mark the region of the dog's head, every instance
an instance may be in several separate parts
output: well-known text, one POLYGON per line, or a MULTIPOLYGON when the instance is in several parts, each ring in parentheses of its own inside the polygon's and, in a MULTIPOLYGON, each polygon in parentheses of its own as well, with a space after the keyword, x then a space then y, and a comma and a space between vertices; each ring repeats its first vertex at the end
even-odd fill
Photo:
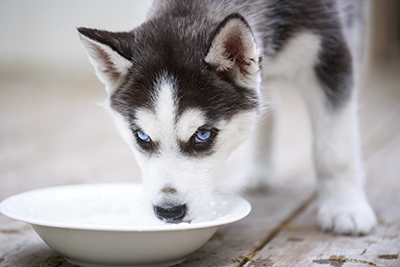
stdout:
POLYGON ((80 38, 99 79, 106 85, 110 106, 120 133, 132 149, 142 170, 145 198, 157 217, 166 221, 189 221, 197 217, 207 208, 208 198, 212 190, 214 179, 220 167, 231 151, 249 137, 258 115, 260 76, 260 54, 249 26, 241 15, 234 14, 219 23, 203 21, 201 25, 175 17, 152 19, 130 32, 109 32, 79 27, 80 38))

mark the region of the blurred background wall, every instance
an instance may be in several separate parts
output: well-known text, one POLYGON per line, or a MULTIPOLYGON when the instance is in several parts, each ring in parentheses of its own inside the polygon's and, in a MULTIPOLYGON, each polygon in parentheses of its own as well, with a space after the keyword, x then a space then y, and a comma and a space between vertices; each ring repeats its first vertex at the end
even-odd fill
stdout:
MULTIPOLYGON (((151 1, 141 0, 98 1, 92 0, 80 1, 76 0, 62 1, 40 0, 0 0, 0 71, 12 73, 16 70, 33 73, 44 74, 51 72, 59 72, 74 75, 84 73, 93 72, 84 52, 79 43, 76 27, 83 26, 111 30, 129 30, 140 24, 144 19, 151 1)), ((399 60, 400 26, 400 0, 372 0, 369 13, 371 17, 370 24, 371 58, 373 63, 391 60, 399 60)))
POLYGON ((147 9, 152 1, 140 0, 97 1, 91 0, 80 1, 76 0, 60 1, 42 0, 0 0, 0 70, 9 74, 15 74, 21 71, 41 75, 60 73, 67 76, 94 73, 86 55, 80 44, 76 28, 82 26, 87 27, 117 31, 129 30, 137 26, 144 20, 147 9))
POLYGON ((139 171, 131 152, 116 131, 112 120, 98 102, 104 101, 107 97, 104 87, 98 80, 84 50, 81 45, 76 28, 81 26, 116 31, 129 30, 139 25, 145 18, 146 12, 151 3, 145 0, 121 0, 117 1, 79 0, 58 1, 46 0, 0 0, 0 200, 15 193, 31 189, 73 183, 124 181, 140 181, 139 171))
POLYGON ((371 60, 370 64, 387 64, 400 63, 400 0, 372 0, 369 11, 371 19, 369 23, 370 32, 369 39, 371 47, 370 52, 371 60))

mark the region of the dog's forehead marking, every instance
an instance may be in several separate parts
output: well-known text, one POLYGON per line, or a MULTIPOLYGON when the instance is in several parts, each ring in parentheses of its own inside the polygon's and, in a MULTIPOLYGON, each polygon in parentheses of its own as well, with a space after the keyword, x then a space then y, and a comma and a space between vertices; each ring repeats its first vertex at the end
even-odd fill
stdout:
POLYGON ((160 127, 160 131, 166 132, 170 134, 174 132, 174 128, 175 118, 177 110, 177 100, 174 93, 175 87, 172 78, 166 79, 168 78, 164 77, 159 81, 158 86, 157 95, 155 103, 155 110, 158 123, 160 127))
POLYGON ((173 80, 166 77, 161 77, 156 83, 152 98, 154 109, 152 110, 146 108, 137 110, 136 115, 137 123, 141 129, 153 139, 153 141, 165 141, 171 144, 171 139, 173 136, 175 131, 174 126, 175 122, 176 106, 177 101, 174 96, 174 89, 173 80))
POLYGON ((173 77, 162 76, 156 83, 153 98, 154 110, 146 109, 139 109, 136 114, 137 123, 142 130, 151 137, 153 141, 160 142, 161 148, 164 149, 174 150, 178 149, 178 141, 188 141, 198 128, 206 123, 205 113, 196 108, 188 108, 178 115, 178 109, 179 103, 176 92, 177 88, 173 77))

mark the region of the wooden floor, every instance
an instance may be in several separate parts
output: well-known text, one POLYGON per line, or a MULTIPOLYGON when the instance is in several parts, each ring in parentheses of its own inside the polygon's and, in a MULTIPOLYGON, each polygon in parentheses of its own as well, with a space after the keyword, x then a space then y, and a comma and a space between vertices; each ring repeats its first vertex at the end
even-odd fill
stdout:
MULTIPOLYGON (((400 266, 400 67, 392 66, 372 71, 364 77, 364 88, 359 92, 360 106, 360 127, 365 166, 367 175, 366 186, 369 199, 379 218, 379 224, 372 234, 362 237, 336 236, 319 231, 316 222, 316 207, 313 200, 315 176, 312 169, 310 148, 311 140, 303 104, 295 93, 285 87, 275 106, 279 107, 277 114, 280 119, 276 131, 275 159, 279 180, 275 188, 266 193, 241 195, 251 202, 253 209, 250 215, 242 221, 222 227, 206 245, 190 256, 180 266, 313 266, 317 267, 334 266, 400 266)), ((22 78, 0 77, 0 200, 19 192, 50 186, 85 183, 139 181, 140 173, 131 153, 115 131, 111 120, 97 103, 107 97, 99 82, 84 80, 41 79, 29 76, 22 78)), ((70 266, 42 241, 29 226, 0 215, 0 267, 53 266, 70 266)), ((239 159, 240 155, 230 160, 227 169, 239 159)), ((224 176, 232 176, 232 171, 226 171, 224 176)), ((226 179, 222 179, 220 185, 226 185, 226 179)))

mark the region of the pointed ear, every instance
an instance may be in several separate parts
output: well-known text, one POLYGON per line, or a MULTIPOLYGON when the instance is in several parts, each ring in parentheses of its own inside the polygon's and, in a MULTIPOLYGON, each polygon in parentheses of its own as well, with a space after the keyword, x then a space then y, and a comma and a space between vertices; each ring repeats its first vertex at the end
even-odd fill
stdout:
POLYGON ((132 66, 130 45, 134 37, 132 33, 124 32, 110 32, 84 28, 78 28, 78 30, 82 44, 86 51, 100 81, 106 85, 107 92, 111 95, 114 89, 123 83, 129 70, 132 66))
POLYGON ((235 81, 241 85, 253 87, 260 78, 260 68, 261 54, 257 46, 252 32, 246 20, 240 15, 235 13, 230 15, 221 22, 214 33, 209 50, 205 59, 207 63, 215 67, 218 72, 228 72, 235 81))

